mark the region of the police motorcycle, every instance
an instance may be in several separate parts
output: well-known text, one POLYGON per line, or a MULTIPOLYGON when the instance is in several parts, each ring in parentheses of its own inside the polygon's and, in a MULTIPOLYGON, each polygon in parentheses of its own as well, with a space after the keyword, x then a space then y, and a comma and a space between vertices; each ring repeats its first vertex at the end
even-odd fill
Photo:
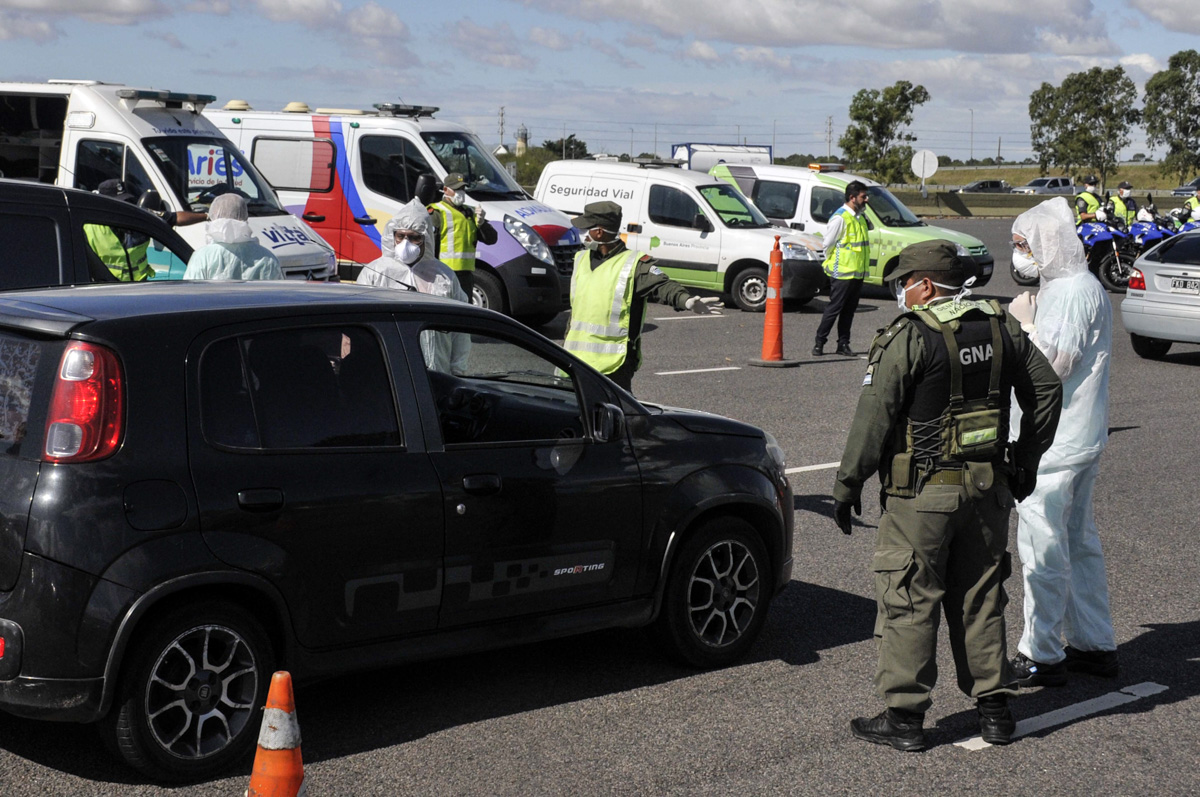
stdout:
POLYGON ((1200 217, 1190 213, 1189 209, 1185 207, 1181 207, 1170 210, 1167 217, 1173 222, 1175 231, 1177 233, 1189 232, 1200 229, 1200 217))
POLYGON ((1081 223, 1076 231, 1083 244, 1089 267, 1108 291, 1116 293, 1125 293, 1136 257, 1131 250, 1132 238, 1124 228, 1124 221, 1115 217, 1114 206, 1106 191, 1104 208, 1106 217, 1104 221, 1093 220, 1081 223))
POLYGON ((1132 252, 1135 259, 1163 240, 1175 234, 1175 221, 1172 217, 1159 214, 1150 194, 1146 195, 1146 205, 1138 210, 1134 222, 1130 227, 1128 232, 1132 240, 1132 252))

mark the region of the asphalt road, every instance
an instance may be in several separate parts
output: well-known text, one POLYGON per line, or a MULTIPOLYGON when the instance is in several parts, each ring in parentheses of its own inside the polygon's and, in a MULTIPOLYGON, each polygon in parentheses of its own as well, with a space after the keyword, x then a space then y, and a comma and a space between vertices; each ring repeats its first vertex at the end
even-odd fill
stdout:
MULTIPOLYGON (((1026 735, 1009 747, 970 751, 953 744, 975 732, 973 703, 956 689, 948 646, 941 650, 942 675, 926 725, 933 748, 922 754, 905 754, 852 739, 847 721, 881 710, 874 693, 873 588, 869 569, 878 505, 869 490, 853 537, 841 536, 829 518, 833 468, 793 474, 797 518, 795 579, 774 603, 763 635, 748 661, 724 670, 700 673, 667 663, 643 632, 622 630, 399 668, 301 688, 296 694, 310 794, 829 794, 986 792, 1020 794, 1142 793, 1177 794, 1200 792, 1200 603, 1196 588, 1196 522, 1200 509, 1194 456, 1200 436, 1200 347, 1179 345, 1160 363, 1134 355, 1116 311, 1109 440, 1096 490, 1095 513, 1105 546, 1122 673, 1115 681, 1076 677, 1066 688, 1031 690, 1013 704, 1018 718, 1034 717, 1151 681, 1166 690, 1026 735)), ((654 306, 649 314, 643 371, 634 381, 634 393, 647 400, 717 412, 757 424, 777 435, 793 468, 838 461, 865 366, 863 359, 808 356, 824 300, 785 315, 785 355, 804 361, 793 369, 748 368, 761 346, 762 316, 731 312, 719 318, 697 317, 654 306), (734 367, 740 370, 664 375, 655 372, 734 367)), ((5 794, 234 795, 245 790, 249 770, 218 781, 170 790, 147 783, 109 757, 90 728, 28 721, 0 714, 0 780, 5 794)), ((1019 292, 1006 273, 1008 220, 967 220, 946 223, 981 237, 1003 265, 979 295, 1008 299, 1019 292)), ((896 312, 894 300, 881 293, 862 301, 851 345, 861 351, 896 312)), ((1010 649, 1022 630, 1020 579, 1008 581, 1010 649)), ((562 335, 563 318, 545 331, 562 335)))

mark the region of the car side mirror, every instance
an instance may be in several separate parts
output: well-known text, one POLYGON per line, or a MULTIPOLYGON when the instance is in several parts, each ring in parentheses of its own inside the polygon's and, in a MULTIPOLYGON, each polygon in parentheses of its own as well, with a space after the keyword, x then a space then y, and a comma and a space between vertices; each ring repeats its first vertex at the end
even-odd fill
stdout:
POLYGON ((593 438, 600 443, 609 442, 624 435, 624 415, 620 407, 609 403, 596 404, 593 413, 593 438))
POLYGON ((703 213, 697 213, 693 218, 692 223, 692 227, 703 232, 710 232, 714 229, 712 224, 703 213))
POLYGON ((166 211, 166 207, 159 193, 153 189, 146 189, 140 196, 137 201, 137 206, 152 213, 158 214, 162 214, 166 211))
POLYGON ((437 201, 444 188, 443 184, 432 174, 428 173, 424 173, 418 176, 415 186, 414 194, 416 199, 423 205, 427 206, 437 201))

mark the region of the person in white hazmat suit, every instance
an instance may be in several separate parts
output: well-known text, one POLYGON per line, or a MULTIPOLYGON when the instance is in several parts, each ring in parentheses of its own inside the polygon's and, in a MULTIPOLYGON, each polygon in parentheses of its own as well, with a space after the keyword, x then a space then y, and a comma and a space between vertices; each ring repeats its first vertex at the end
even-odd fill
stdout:
MULTIPOLYGON (((1090 271, 1075 228, 1073 211, 1064 197, 1045 201, 1017 217, 1012 228, 1013 266, 1022 276, 1042 278, 1037 298, 1026 292, 1015 298, 1009 308, 1061 378, 1064 392, 1062 416, 1052 445, 1039 462, 1034 492, 1018 505, 1018 550, 1023 564, 1025 626, 1012 667, 1020 686, 1058 686, 1067 682, 1067 670, 1114 678, 1118 673, 1116 646, 1109 606, 1104 556, 1093 516, 1093 490, 1108 432, 1109 369, 1111 357, 1112 309, 1106 291, 1090 271)), ((1012 417, 1010 428, 1019 428, 1019 417, 1012 417)))
POLYGON ((215 198, 210 206, 206 231, 206 244, 195 251, 189 261, 183 277, 186 280, 282 280, 284 276, 276 256, 257 241, 248 220, 248 205, 246 199, 234 193, 226 193, 215 198))
MULTIPOLYGON (((358 284, 388 287, 400 290, 409 290, 450 298, 469 303, 469 298, 460 285, 455 273, 447 266, 432 256, 432 221, 426 208, 416 199, 402 207, 386 224, 381 240, 382 256, 363 267, 357 279, 358 284)), ((468 334, 426 331, 421 333, 421 344, 426 366, 431 370, 458 375, 466 373, 470 348, 470 339, 468 334)))

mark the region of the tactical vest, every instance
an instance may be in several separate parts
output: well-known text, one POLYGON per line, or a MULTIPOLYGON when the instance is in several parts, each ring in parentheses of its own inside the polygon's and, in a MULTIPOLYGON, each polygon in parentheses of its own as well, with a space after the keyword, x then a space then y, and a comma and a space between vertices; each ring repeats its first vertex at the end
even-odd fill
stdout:
POLYGON ((153 277, 155 272, 148 262, 148 248, 149 242, 144 236, 140 242, 127 247, 120 237, 109 226, 100 224, 83 224, 85 236, 90 247, 118 280, 130 282, 147 280, 153 277))
POLYGON ((1189 211, 1189 217, 1193 220, 1200 218, 1200 198, 1193 196, 1188 199, 1184 204, 1183 207, 1189 211))
POLYGON ((1089 213, 1093 214, 1100 208, 1100 199, 1087 190, 1076 196, 1075 211, 1075 222, 1077 226, 1081 223, 1081 213, 1089 213), (1082 212, 1079 206, 1081 200, 1085 206, 1082 212))
POLYGON ((475 271, 476 248, 478 235, 478 229, 473 215, 468 215, 444 199, 430 207, 441 215, 441 236, 439 242, 439 259, 454 271, 475 271))
POLYGON ((645 253, 627 250, 604 261, 595 270, 591 266, 592 251, 585 249, 576 253, 570 291, 571 316, 564 347, 601 373, 613 373, 625 362, 628 350, 629 328, 637 264, 645 253))
POLYGON ((843 233, 831 252, 827 251, 823 266, 825 272, 831 279, 865 279, 869 262, 869 251, 868 228, 865 218, 855 215, 844 206, 835 211, 835 215, 841 214, 844 224, 843 233))
POLYGON ((1134 222, 1135 211, 1118 195, 1112 197, 1114 209, 1114 215, 1122 220, 1127 228, 1134 222))
POLYGON ((904 315, 920 321, 918 328, 925 339, 927 368, 914 386, 905 413, 896 426, 890 477, 884 487, 889 494, 907 497, 915 496, 928 478, 937 471, 961 470, 968 462, 1003 463, 1008 443, 1011 380, 1004 378, 1005 338, 1001 330, 1002 310, 994 301, 946 301, 913 309, 904 315))

